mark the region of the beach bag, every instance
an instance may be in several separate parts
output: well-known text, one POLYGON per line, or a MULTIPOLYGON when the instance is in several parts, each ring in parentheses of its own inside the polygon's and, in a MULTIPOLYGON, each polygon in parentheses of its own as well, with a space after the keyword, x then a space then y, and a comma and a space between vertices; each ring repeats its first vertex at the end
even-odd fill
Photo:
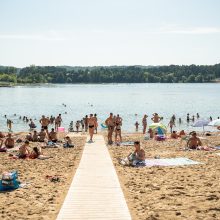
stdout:
POLYGON ((0 181, 0 191, 4 191, 11 190, 19 188, 20 181, 19 183, 18 179, 17 181, 18 175, 17 171, 12 171, 14 172, 4 172, 2 175, 2 179, 0 181))

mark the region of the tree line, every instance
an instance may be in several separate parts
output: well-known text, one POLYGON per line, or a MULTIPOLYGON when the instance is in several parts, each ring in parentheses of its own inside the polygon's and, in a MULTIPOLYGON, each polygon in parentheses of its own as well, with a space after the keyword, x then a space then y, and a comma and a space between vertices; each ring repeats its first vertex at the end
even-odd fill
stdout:
POLYGON ((0 82, 23 83, 199 83, 216 81, 220 79, 220 63, 215 65, 187 65, 151 66, 126 66, 94 67, 79 67, 57 66, 37 66, 33 65, 23 68, 8 67, 0 66, 0 82))

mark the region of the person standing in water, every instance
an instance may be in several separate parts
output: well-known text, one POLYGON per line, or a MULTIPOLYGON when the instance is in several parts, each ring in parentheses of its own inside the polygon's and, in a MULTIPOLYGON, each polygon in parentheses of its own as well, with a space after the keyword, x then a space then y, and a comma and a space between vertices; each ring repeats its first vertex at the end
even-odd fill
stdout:
POLYGON ((94 118, 96 122, 95 125, 95 133, 97 134, 98 123, 97 114, 94 114, 94 118))
MULTIPOLYGON (((147 117, 149 117, 145 114, 142 120, 143 130, 143 134, 147 133, 146 132, 147 126, 147 117)), ((136 128, 136 130, 137 130, 137 129, 136 128)))
POLYGON ((112 138, 113 133, 114 129, 114 124, 113 113, 110 113, 110 116, 106 119, 105 124, 107 125, 108 129, 108 144, 112 145, 111 144, 113 143, 112 138))

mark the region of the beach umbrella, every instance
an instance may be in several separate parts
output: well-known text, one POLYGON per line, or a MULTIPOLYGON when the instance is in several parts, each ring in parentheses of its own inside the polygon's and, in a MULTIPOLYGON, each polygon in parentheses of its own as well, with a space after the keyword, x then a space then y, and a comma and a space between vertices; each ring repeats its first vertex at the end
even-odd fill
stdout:
POLYGON ((153 123, 148 127, 150 128, 154 131, 157 130, 157 132, 159 128, 160 129, 164 132, 162 133, 166 133, 167 129, 167 127, 161 123, 153 123))
POLYGON ((211 126, 218 127, 220 126, 220 119, 217 119, 212 121, 207 125, 211 126))
POLYGON ((192 126, 195 127, 203 127, 203 131, 204 130, 204 126, 207 126, 208 125, 210 121, 206 119, 201 119, 197 120, 192 126))

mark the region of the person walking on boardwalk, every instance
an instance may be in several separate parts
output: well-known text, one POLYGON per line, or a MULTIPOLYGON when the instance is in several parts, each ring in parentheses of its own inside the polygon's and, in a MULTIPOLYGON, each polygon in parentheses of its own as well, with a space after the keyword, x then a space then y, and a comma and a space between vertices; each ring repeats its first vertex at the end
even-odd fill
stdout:
POLYGON ((93 142, 93 138, 96 122, 96 120, 94 116, 92 115, 94 114, 90 114, 90 116, 88 120, 88 124, 90 137, 89 143, 92 143, 93 142))

